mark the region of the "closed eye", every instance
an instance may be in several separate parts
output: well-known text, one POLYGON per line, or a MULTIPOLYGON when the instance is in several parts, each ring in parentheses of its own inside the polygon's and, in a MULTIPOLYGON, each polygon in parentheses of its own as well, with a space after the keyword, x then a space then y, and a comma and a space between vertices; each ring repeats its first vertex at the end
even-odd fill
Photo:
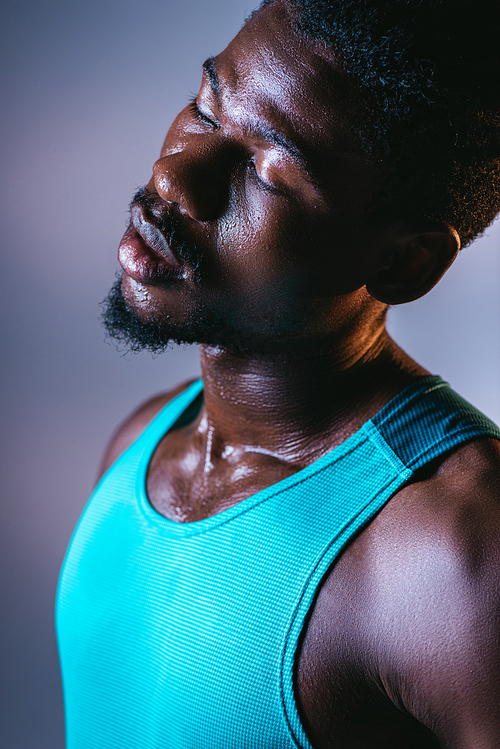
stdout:
MULTIPOLYGON (((276 195, 289 197, 289 194, 284 190, 276 187, 270 184, 261 177, 260 172, 254 160, 249 158, 246 168, 250 178, 262 189, 276 195)), ((189 102, 189 111, 198 121, 208 126, 214 130, 220 129, 220 124, 213 120, 201 111, 198 105, 196 95, 189 102)))
POLYGON ((215 130, 219 128, 219 124, 212 120, 200 110, 198 106, 196 96, 190 100, 189 109, 196 119, 205 124, 210 126, 215 130))

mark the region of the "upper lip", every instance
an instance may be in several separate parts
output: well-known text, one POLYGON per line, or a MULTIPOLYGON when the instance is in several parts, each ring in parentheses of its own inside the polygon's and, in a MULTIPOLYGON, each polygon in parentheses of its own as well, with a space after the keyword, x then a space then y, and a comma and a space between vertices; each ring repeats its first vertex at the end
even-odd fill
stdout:
POLYGON ((180 267, 180 264, 171 247, 164 235, 152 222, 145 217, 142 206, 138 204, 134 204, 131 209, 131 223, 146 245, 163 258, 173 265, 180 267))

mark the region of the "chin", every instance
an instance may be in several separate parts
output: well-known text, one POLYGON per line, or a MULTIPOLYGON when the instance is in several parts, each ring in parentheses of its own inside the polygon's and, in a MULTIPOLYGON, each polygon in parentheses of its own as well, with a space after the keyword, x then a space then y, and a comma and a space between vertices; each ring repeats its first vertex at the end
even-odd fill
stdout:
POLYGON ((150 306, 148 286, 142 292, 135 290, 134 299, 138 301, 137 309, 133 308, 125 298, 122 289, 122 280, 121 275, 113 285, 109 293, 103 303, 102 322, 107 335, 117 343, 119 347, 127 352, 148 351, 157 356, 176 344, 199 344, 226 349, 233 354, 244 357, 273 355, 290 352, 289 338, 283 336, 282 330, 264 337, 232 326, 228 314, 218 314, 212 310, 197 310, 195 314, 179 323, 161 323, 145 319, 145 308, 150 306), (145 297, 140 299, 141 292, 145 297))
MULTIPOLYGON (((147 350, 154 354, 159 354, 172 347, 173 344, 203 344, 245 352, 253 349, 252 341, 242 336, 240 332, 231 328, 227 320, 222 315, 219 319, 213 314, 196 313, 192 320, 186 320, 182 324, 168 323, 159 323, 144 319, 144 308, 135 310, 126 302, 122 289, 122 280, 120 276, 113 285, 109 293, 103 303, 102 322, 107 335, 127 351, 136 352, 147 350)), ((145 299, 137 301, 148 302, 149 290, 145 286, 143 292, 136 290, 135 298, 143 294, 145 299)))

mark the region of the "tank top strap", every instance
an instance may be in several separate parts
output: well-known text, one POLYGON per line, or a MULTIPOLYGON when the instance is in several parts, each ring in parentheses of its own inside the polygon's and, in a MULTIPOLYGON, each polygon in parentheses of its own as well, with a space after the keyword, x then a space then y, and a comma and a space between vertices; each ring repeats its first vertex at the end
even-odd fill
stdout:
POLYGON ((422 378, 399 394, 371 420, 385 441, 406 467, 416 471, 430 461, 461 444, 477 437, 488 436, 500 439, 500 428, 454 391, 438 376, 431 375, 422 378))

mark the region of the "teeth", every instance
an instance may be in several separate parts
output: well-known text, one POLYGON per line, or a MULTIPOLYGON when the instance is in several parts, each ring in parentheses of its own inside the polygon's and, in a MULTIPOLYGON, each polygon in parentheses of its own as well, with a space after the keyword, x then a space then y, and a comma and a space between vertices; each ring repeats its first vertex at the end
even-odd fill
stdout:
POLYGON ((157 228, 145 220, 140 206, 133 206, 131 213, 132 222, 136 230, 142 238, 150 247, 161 255, 169 262, 173 264, 178 265, 177 261, 173 255, 164 237, 157 228))

